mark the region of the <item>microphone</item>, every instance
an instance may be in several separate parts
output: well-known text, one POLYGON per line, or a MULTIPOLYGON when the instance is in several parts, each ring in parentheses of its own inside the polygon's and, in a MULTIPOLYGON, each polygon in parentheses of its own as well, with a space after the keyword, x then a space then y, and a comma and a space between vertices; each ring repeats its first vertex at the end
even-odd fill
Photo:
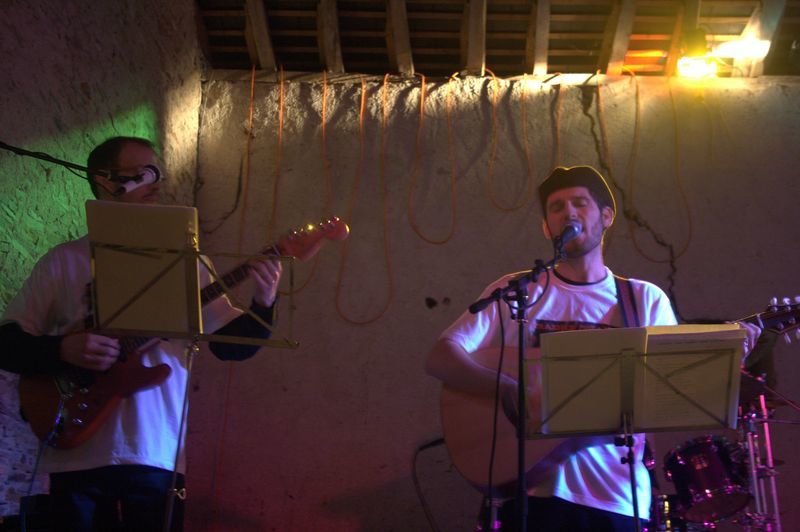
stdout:
POLYGON ((114 196, 119 196, 146 185, 158 182, 161 178, 161 173, 157 166, 151 165, 145 165, 141 173, 135 176, 115 176, 114 180, 120 184, 114 192, 114 196))
POLYGON ((582 224, 575 220, 570 220, 565 226, 560 235, 557 236, 554 240, 554 245, 557 249, 561 249, 565 244, 578 236, 582 230, 582 224))

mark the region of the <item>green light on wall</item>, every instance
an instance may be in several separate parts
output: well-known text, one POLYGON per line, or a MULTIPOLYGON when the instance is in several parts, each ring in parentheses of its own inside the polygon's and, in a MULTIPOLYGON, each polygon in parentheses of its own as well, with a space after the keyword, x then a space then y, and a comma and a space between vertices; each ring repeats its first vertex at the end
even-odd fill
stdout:
MULTIPOLYGON (((56 244, 82 235, 86 232, 84 202, 92 196, 84 175, 77 175, 55 164, 15 155, 10 152, 0 151, 0 310, 4 309, 29 273, 38 258, 56 244)), ((6 142, 31 151, 44 152, 54 157, 83 165, 92 148, 109 137, 122 135, 145 137, 160 146, 160 125, 157 114, 152 105, 142 104, 117 114, 105 121, 66 131, 57 137, 34 139, 22 143, 13 138, 2 138, 6 142)))

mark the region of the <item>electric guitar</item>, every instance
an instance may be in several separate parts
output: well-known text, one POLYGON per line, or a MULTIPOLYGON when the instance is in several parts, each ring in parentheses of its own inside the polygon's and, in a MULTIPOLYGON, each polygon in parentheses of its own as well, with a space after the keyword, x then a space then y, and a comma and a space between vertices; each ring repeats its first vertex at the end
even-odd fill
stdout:
MULTIPOLYGON (((440 401, 444 437, 451 460, 460 474, 478 490, 493 497, 513 497, 517 481, 517 444, 516 427, 503 412, 502 407, 498 413, 497 431, 491 485, 488 478, 492 449, 493 420, 495 412, 494 397, 475 395, 453 389, 445 385, 442 389, 440 401)), ((527 440, 525 449, 526 485, 534 485, 546 479, 553 466, 581 448, 598 443, 609 441, 610 435, 573 438, 544 438, 527 440)), ((773 303, 763 312, 737 320, 754 324, 779 335, 786 335, 800 326, 800 303, 791 303, 785 298, 783 304, 773 303)), ((496 370, 499 349, 489 348, 470 353, 471 358, 484 367, 496 370)), ((536 427, 541 421, 541 405, 539 395, 531 394, 528 399, 527 409, 529 424, 536 427)), ((517 380, 517 359, 515 349, 506 349, 502 371, 517 380)), ((539 364, 529 364, 528 382, 538 382, 536 373, 539 369, 539 364)))
MULTIPOLYGON (((91 438, 123 399, 141 390, 159 385, 169 377, 171 370, 167 363, 149 367, 142 364, 142 355, 162 340, 158 338, 128 336, 120 338, 120 354, 116 363, 107 371, 101 372, 75 368, 56 376, 42 375, 24 375, 20 377, 19 390, 22 413, 36 436, 50 446, 61 449, 74 448, 91 438)), ((324 240, 343 240, 350 234, 347 224, 335 217, 314 225, 310 224, 282 236, 275 244, 265 247, 259 254, 293 257, 299 260, 306 260, 316 254, 324 240)), ((205 305, 223 294, 226 287, 236 287, 248 277, 249 265, 243 264, 221 276, 221 281, 209 284, 200 291, 201 304, 205 305)))

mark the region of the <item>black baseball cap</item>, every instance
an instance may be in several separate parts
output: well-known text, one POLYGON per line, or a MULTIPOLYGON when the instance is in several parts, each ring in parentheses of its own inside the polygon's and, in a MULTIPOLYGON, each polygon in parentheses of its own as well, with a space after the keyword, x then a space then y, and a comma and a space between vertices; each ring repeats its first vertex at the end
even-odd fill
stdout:
POLYGON ((616 216, 616 203, 612 192, 603 176, 593 167, 586 165, 569 167, 556 167, 539 187, 538 192, 543 214, 546 217, 546 206, 548 197, 554 192, 562 189, 581 186, 586 187, 600 208, 610 207, 616 216))

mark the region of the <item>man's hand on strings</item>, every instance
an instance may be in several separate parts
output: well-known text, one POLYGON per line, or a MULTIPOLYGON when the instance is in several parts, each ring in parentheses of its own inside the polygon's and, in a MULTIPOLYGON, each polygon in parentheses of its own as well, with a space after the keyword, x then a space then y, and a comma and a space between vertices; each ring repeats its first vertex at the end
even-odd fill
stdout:
POLYGON ((80 332, 66 335, 62 340, 60 347, 60 358, 64 361, 73 365, 87 369, 98 371, 106 371, 118 359, 120 352, 119 340, 117 339, 86 332, 80 332))
POLYGON ((265 307, 270 307, 274 304, 277 294, 278 287, 283 270, 281 261, 274 259, 253 258, 248 263, 250 269, 251 275, 255 282, 255 291, 253 298, 257 303, 265 307))

